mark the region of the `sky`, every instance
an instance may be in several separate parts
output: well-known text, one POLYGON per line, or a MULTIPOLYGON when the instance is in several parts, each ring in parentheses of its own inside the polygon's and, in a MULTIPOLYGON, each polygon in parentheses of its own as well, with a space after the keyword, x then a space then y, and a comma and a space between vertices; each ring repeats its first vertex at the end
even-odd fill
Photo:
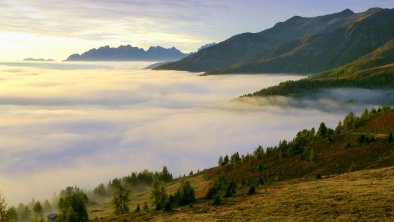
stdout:
POLYGON ((89 49, 106 45, 115 46, 129 44, 143 48, 159 45, 166 47, 176 47, 185 52, 196 51, 201 45, 213 42, 220 42, 236 34, 247 32, 257 32, 271 27, 276 23, 287 19, 295 15, 308 17, 338 12, 348 8, 356 12, 363 11, 372 7, 393 8, 394 0, 283 0, 279 1, 255 0, 109 0, 0 0, 0 61, 11 61, 22 60, 28 57, 62 60, 66 59, 70 54, 83 52, 89 49))

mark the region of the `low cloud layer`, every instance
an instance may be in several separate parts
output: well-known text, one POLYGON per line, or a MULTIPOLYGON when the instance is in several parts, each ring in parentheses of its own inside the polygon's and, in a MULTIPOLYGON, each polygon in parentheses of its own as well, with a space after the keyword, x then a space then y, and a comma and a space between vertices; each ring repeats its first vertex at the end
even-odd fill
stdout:
POLYGON ((176 176, 190 171, 215 166, 220 155, 238 151, 242 153, 250 152, 259 145, 267 146, 276 144, 281 139, 291 139, 299 129, 313 127, 323 121, 334 127, 347 111, 361 111, 365 106, 380 105, 381 99, 392 98, 392 91, 348 90, 334 90, 323 92, 315 97, 298 100, 278 97, 266 99, 255 99, 242 102, 230 101, 236 97, 290 79, 297 79, 301 76, 271 75, 233 75, 200 77, 186 72, 156 71, 141 70, 147 63, 107 63, 103 66, 111 68, 93 67, 87 69, 83 62, 73 68, 61 69, 41 66, 29 67, 18 65, 0 65, 0 120, 0 189, 13 204, 33 198, 49 198, 52 193, 68 185, 76 185, 87 188, 115 177, 126 175, 133 171, 145 169, 158 170, 165 164, 176 176))

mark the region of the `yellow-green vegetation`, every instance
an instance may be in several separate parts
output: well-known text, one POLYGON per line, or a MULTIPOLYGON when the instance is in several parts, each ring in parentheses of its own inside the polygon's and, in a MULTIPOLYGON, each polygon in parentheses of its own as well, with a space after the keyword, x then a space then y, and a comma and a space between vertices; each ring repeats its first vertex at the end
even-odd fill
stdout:
POLYGON ((389 221, 394 219, 394 143, 392 134, 394 130, 394 110, 387 106, 376 109, 366 110, 359 117, 350 112, 335 129, 327 128, 323 122, 318 129, 301 130, 292 141, 281 141, 277 146, 264 148, 258 147, 252 154, 240 155, 236 153, 219 158, 218 166, 190 176, 167 181, 162 188, 163 181, 154 183, 154 193, 149 186, 132 193, 130 197, 130 213, 114 216, 111 198, 107 197, 89 206, 89 219, 100 221, 261 221, 312 221, 327 220, 348 221, 371 220, 389 221), (190 191, 192 186, 196 200, 188 201, 186 205, 173 200, 181 200, 185 189, 190 191), (156 196, 160 201, 155 203, 152 197, 156 196), (156 190, 159 194, 155 195, 156 190))
POLYGON ((38 220, 49 213, 57 212, 57 220, 66 222, 83 221, 315 221, 325 220, 348 221, 364 221, 368 220, 385 221, 394 221, 394 110, 385 105, 377 109, 366 109, 360 116, 350 113, 334 129, 330 129, 323 123, 316 129, 302 129, 291 141, 281 140, 278 145, 264 148, 259 145, 253 153, 243 154, 236 153, 219 158, 218 166, 187 176, 174 179, 166 167, 159 172, 151 172, 147 170, 111 180, 106 184, 100 184, 91 191, 82 190, 76 187, 68 187, 60 192, 58 197, 54 200, 42 202, 34 200, 26 205, 21 204, 16 208, 8 208, 5 200, 0 197, 0 217, 7 217, 9 222, 16 219, 23 222, 38 220))
POLYGON ((187 176, 175 179, 165 166, 160 172, 151 172, 147 170, 111 180, 106 184, 100 184, 91 191, 82 190, 76 187, 68 187, 60 192, 59 196, 50 202, 33 201, 27 205, 21 204, 16 208, 7 208, 5 200, 0 198, 0 215, 10 221, 18 220, 24 222, 41 219, 45 214, 57 212, 57 221, 212 221, 314 221, 319 220, 354 221, 365 220, 392 221, 394 216, 394 110, 386 105, 376 109, 366 109, 359 117, 350 112, 335 129, 330 129, 323 123, 316 129, 303 129, 290 141, 283 140, 276 146, 264 148, 260 146, 252 153, 242 154, 236 153, 219 158, 218 166, 187 176))
POLYGON ((289 81, 283 82, 276 86, 269 87, 245 96, 289 96, 310 95, 318 90, 330 88, 349 88, 353 87, 373 89, 391 89, 394 85, 394 40, 391 40, 371 53, 360 58, 349 64, 327 71, 317 74, 307 78, 296 81, 289 81))
MULTIPOLYGON (((190 183, 195 189, 196 193, 196 198, 203 198, 210 184, 210 180, 205 178, 205 176, 202 172, 193 176, 176 179, 176 180, 166 183, 165 188, 168 194, 174 194, 183 182, 187 179, 190 183)), ((144 187, 146 188, 139 192, 132 192, 130 196, 131 201, 130 206, 130 211, 134 212, 138 205, 141 207, 142 212, 138 214, 132 213, 132 215, 148 216, 156 214, 162 214, 161 211, 157 212, 155 210, 151 196, 151 191, 150 187, 144 187), (144 211, 143 207, 146 202, 148 204, 149 212, 144 211)), ((101 221, 105 221, 118 218, 118 217, 113 215, 113 206, 111 197, 107 197, 100 200, 95 204, 89 207, 89 217, 91 220, 100 219, 101 221)), ((188 208, 187 206, 182 208, 188 208)))
MULTIPOLYGON (((206 202, 198 203, 191 207, 187 206, 180 208, 168 213, 150 211, 137 213, 122 217, 131 221, 394 221, 394 167, 378 169, 368 170, 323 177, 322 179, 298 179, 280 182, 267 186, 263 186, 257 189, 257 194, 249 196, 245 194, 245 189, 241 190, 239 195, 230 199, 222 205, 216 206, 206 202)), ((104 217, 96 221, 118 221, 117 217, 111 216, 111 210, 104 204, 89 209, 90 218, 104 217), (99 213, 93 210, 103 210, 99 213)), ((207 182, 201 174, 188 178, 198 190, 204 190, 198 186, 206 186, 207 182)), ((132 205, 149 200, 149 195, 143 194, 132 197, 132 205)), ((174 189, 181 181, 167 185, 168 190, 174 189)))
MULTIPOLYGON (((366 72, 367 70, 372 69, 378 67, 383 67, 389 65, 393 66, 394 60, 394 40, 391 40, 371 53, 360 58, 356 60, 349 64, 327 71, 319 74, 318 77, 353 77, 362 76, 368 73, 377 73, 375 72, 366 72)), ((375 69, 370 71, 376 71, 375 69)))

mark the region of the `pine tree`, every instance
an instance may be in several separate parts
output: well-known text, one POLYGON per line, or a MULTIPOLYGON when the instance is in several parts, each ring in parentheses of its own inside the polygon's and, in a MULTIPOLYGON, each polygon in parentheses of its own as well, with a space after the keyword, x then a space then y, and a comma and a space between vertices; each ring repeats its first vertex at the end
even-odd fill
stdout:
POLYGON ((223 165, 222 163, 223 166, 228 164, 229 163, 229 159, 228 155, 226 155, 223 160, 223 165))
POLYGON ((106 196, 107 192, 106 194, 106 190, 104 184, 100 183, 102 184, 98 185, 95 189, 94 187, 93 193, 99 196, 106 196))
POLYGON ((334 131, 335 134, 338 135, 342 127, 342 123, 343 122, 339 121, 337 126, 334 131))
POLYGON ((52 207, 48 200, 47 200, 44 202, 43 211, 49 213, 51 210, 52 212, 52 207))
POLYGON ((343 122, 343 124, 346 130, 347 129, 353 129, 355 125, 354 123, 355 121, 355 117, 354 113, 350 112, 345 118, 343 122))
POLYGON ((194 189, 191 185, 189 181, 184 181, 178 189, 174 195, 170 195, 169 200, 170 204, 171 204, 175 206, 181 206, 189 204, 194 203, 196 199, 195 197, 195 193, 194 189))
POLYGON ((20 213, 21 217, 22 222, 23 221, 27 221, 31 219, 31 212, 27 206, 23 206, 23 208, 20 213))
POLYGON ((4 197, 0 195, 0 221, 5 222, 7 218, 8 211, 7 210, 7 206, 8 204, 4 197))
POLYGON ((39 201, 38 201, 34 204, 33 209, 33 210, 35 214, 35 221, 37 222, 39 217, 42 217, 43 209, 39 201))
POLYGON ((156 179, 153 181, 152 188, 151 197, 153 200, 156 210, 161 210, 164 208, 168 198, 164 185, 164 184, 156 179))
POLYGON ((6 222, 16 222, 18 221, 18 217, 17 212, 15 207, 12 207, 8 209, 7 216, 8 221, 6 222))
POLYGON ((171 181, 173 178, 172 174, 169 172, 166 166, 164 166, 162 170, 162 181, 167 182, 171 181))
POLYGON ((327 133, 327 128, 325 124, 323 123, 321 123, 319 127, 318 132, 317 131, 318 136, 323 137, 325 137, 327 133))
POLYGON ((227 186, 225 192, 225 197, 232 197, 236 192, 236 187, 237 187, 235 182, 232 180, 227 186))
POLYGON ((218 161, 218 166, 223 166, 223 158, 221 155, 218 161))
POLYGON ((365 109, 361 116, 362 121, 363 120, 367 120, 369 118, 369 114, 368 109, 365 109))
POLYGON ((79 188, 75 187, 67 187, 66 189, 61 192, 61 197, 59 200, 58 206, 61 213, 59 216, 60 221, 69 222, 84 222, 89 220, 88 216, 87 211, 86 203, 88 202, 88 198, 87 195, 82 192, 79 188))
POLYGON ((129 205, 130 201, 129 194, 130 196, 130 191, 120 185, 117 189, 113 194, 113 196, 112 203, 113 203, 115 208, 114 213, 116 215, 120 215, 125 214, 129 212, 129 205))

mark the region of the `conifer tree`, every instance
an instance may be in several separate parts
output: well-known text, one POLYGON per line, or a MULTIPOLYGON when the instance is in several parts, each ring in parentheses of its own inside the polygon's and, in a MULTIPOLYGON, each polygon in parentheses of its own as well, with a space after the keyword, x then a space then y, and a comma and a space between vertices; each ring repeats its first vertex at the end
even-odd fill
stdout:
POLYGON ((33 210, 35 214, 35 220, 36 222, 39 221, 39 218, 42 218, 43 209, 40 202, 38 201, 34 204, 33 209, 33 210))
POLYGON ((75 187, 67 187, 66 189, 61 192, 61 197, 59 200, 58 206, 61 213, 59 216, 59 220, 62 222, 84 222, 89 220, 87 210, 86 203, 88 202, 88 198, 87 195, 82 192, 79 188, 75 187))
POLYGON ((8 215, 7 206, 8 204, 4 197, 0 194, 0 221, 5 222, 7 219, 7 213, 8 215))
POLYGON ((321 123, 319 127, 318 132, 317 131, 318 136, 323 137, 325 137, 327 133, 327 128, 325 124, 323 123, 321 123))
POLYGON ((153 200, 156 210, 161 210, 165 207, 166 201, 167 203, 168 198, 164 185, 162 182, 156 179, 153 181, 152 188, 151 197, 153 200))
POLYGON ((130 191, 121 185, 120 184, 113 194, 113 196, 112 203, 113 203, 115 208, 114 213, 116 215, 120 215, 125 214, 129 212, 129 205, 130 201, 129 194, 130 196, 130 191))

